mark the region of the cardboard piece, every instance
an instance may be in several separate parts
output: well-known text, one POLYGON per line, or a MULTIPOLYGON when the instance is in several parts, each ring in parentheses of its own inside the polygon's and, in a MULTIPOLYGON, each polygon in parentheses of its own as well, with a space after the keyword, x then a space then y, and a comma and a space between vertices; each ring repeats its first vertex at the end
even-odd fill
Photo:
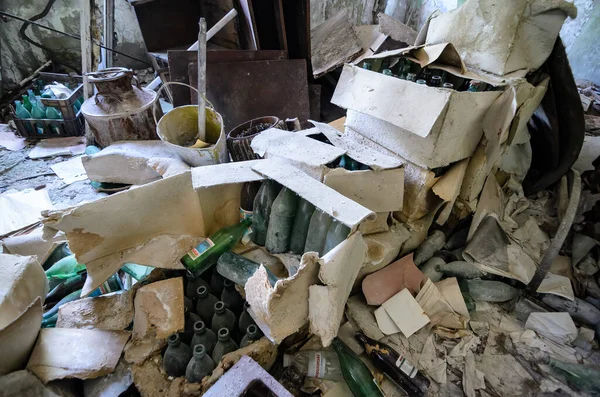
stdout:
MULTIPOLYGON (((431 320, 432 325, 438 325, 449 328, 458 329, 466 329, 469 316, 465 306, 463 314, 457 313, 452 306, 433 282, 429 279, 425 284, 416 298, 417 303, 422 307, 424 312, 428 315, 431 320)), ((456 288, 461 299, 463 298, 454 277, 452 282, 456 285, 456 288)), ((464 300, 462 304, 464 305, 464 300)))
POLYGON ((40 221, 42 218, 41 212, 54 208, 51 202, 46 189, 35 190, 31 188, 27 190, 19 191, 10 190, 0 194, 0 236, 16 231, 40 221))
POLYGON ((525 325, 526 330, 527 329, 533 330, 542 336, 552 340, 557 343, 562 344, 569 344, 577 338, 578 334, 578 330, 568 312, 535 312, 530 314, 525 325))
POLYGON ((89 379, 99 377, 111 373, 116 366, 126 343, 130 336, 130 332, 122 331, 108 331, 89 329, 48 328, 41 330, 33 351, 26 368, 32 372, 45 384, 53 380, 66 378, 89 379))
POLYGON ((321 342, 324 347, 328 346, 337 334, 344 312, 344 308, 356 278, 363 265, 367 252, 367 245, 359 232, 353 234, 325 255, 320 261, 319 279, 325 285, 314 285, 309 288, 309 310, 310 332, 321 337, 321 342))
POLYGON ((44 271, 41 266, 37 261, 35 257, 4 254, 0 254, 0 328, 4 328, 21 316, 32 304, 40 296, 42 305, 48 291, 48 281, 44 271))
POLYGON ((464 178, 469 161, 469 159, 465 159, 452 166, 448 172, 442 176, 440 178, 432 187, 432 191, 445 202, 447 203, 435 222, 440 225, 445 224, 449 217, 455 202, 459 194, 464 178))
POLYGON ((474 93, 470 92, 461 92, 419 85, 415 83, 359 68, 351 65, 345 65, 331 102, 348 110, 346 125, 354 130, 412 162, 423 167, 434 168, 444 166, 467 157, 473 153, 483 134, 482 125, 483 117, 491 105, 501 94, 496 91, 474 93), (404 98, 400 102, 389 99, 398 97, 404 98))
POLYGON ((59 308, 56 327, 61 328, 75 328, 96 329, 112 331, 124 330, 130 325, 133 320, 134 314, 134 307, 133 290, 112 293, 96 297, 83 298, 75 301, 66 303, 59 308))
POLYGON ((415 265, 413 261, 413 255, 409 254, 380 270, 367 276, 363 281, 362 288, 363 293, 369 305, 380 305, 402 290, 407 289, 411 294, 416 295, 421 290, 421 286, 425 283, 427 279, 419 269, 415 265))
POLYGON ((33 347, 39 331, 42 319, 42 298, 38 297, 18 315, 11 323, 3 325, 0 329, 0 337, 2 341, 0 345, 0 353, 2 357, 0 364, 0 375, 7 374, 20 369, 24 368, 26 364, 33 347))
MULTIPOLYGON (((367 57, 372 56, 381 46, 388 39, 388 35, 382 32, 379 25, 361 25, 352 27, 360 42, 362 47, 362 53, 351 62, 357 64, 367 57)), ((378 14, 382 16, 382 13, 378 14)))
POLYGON ((122 192, 72 208, 47 213, 44 224, 65 232, 71 249, 79 263, 87 263, 99 258, 145 243, 154 236, 164 234, 204 236, 202 216, 196 194, 192 187, 191 173, 188 172, 122 192))
POLYGON ((262 265, 245 284, 246 299, 252 308, 252 316, 265 335, 274 343, 278 344, 286 337, 297 331, 308 322, 309 310, 309 286, 318 283, 318 276, 319 268, 317 255, 313 253, 308 253, 302 256, 302 260, 297 273, 285 279, 279 281, 272 287, 269 282, 266 271, 262 265))
POLYGON ((51 169, 55 172, 57 176, 61 178, 67 185, 77 181, 80 181, 88 179, 87 175, 80 156, 69 160, 57 163, 51 166, 51 169))
POLYGON ((28 158, 35 159, 58 156, 71 156, 83 154, 85 151, 85 137, 67 137, 65 138, 56 138, 41 140, 28 155, 28 158))
POLYGON ((488 12, 494 4, 488 0, 469 0, 459 8, 432 18, 427 31, 426 44, 432 44, 452 42, 466 63, 472 66, 501 76, 522 69, 529 71, 538 69, 549 56, 566 16, 573 18, 577 15, 577 9, 573 4, 566 1, 537 0, 532 2, 524 0, 517 1, 510 7, 500 9, 494 8, 494 12, 488 12))
POLYGON ((394 322, 383 306, 381 306, 373 312, 377 321, 377 325, 383 334, 388 335, 399 333, 401 330, 394 322))
POLYGON ((410 234, 402 223, 396 223, 386 232, 371 234, 363 237, 367 245, 367 254, 364 265, 360 270, 359 275, 355 282, 355 286, 359 283, 363 281, 364 277, 381 269, 389 265, 398 255, 402 247, 404 242, 410 238, 410 234))
POLYGON ((429 318, 424 312, 415 299, 409 290, 405 288, 383 303, 382 306, 404 335, 407 338, 424 326, 430 322, 429 318))
POLYGON ((56 247, 67 240, 63 232, 58 231, 41 226, 27 234, 4 238, 3 244, 8 252, 15 255, 28 256, 35 256, 39 264, 43 264, 56 247))
POLYGON ((480 224, 488 215, 497 216, 502 216, 504 213, 504 196, 501 188, 494 174, 489 174, 483 187, 477 208, 473 216, 473 220, 469 229, 467 241, 472 239, 475 232, 478 228, 480 224))
POLYGON ((184 306, 184 298, 183 279, 180 277, 155 282, 144 286, 137 290, 134 301, 135 311, 133 332, 134 338, 140 339, 146 336, 152 336, 158 339, 165 339, 172 334, 183 330, 185 325, 184 306))

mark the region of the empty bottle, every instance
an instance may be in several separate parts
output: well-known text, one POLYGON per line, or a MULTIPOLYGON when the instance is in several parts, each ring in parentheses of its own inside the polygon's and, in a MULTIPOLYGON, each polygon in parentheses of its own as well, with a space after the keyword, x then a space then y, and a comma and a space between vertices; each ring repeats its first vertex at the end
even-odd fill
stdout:
POLYGON ((332 344, 338 356, 342 373, 345 381, 355 397, 384 397, 384 396, 368 368, 353 351, 346 346, 337 336, 333 341, 332 344))
POLYGON ((49 106, 47 108, 46 106, 45 118, 48 119, 62 119, 62 115, 61 114, 56 108, 49 106))
POLYGON ((48 279, 67 279, 76 276, 80 272, 86 270, 85 265, 78 263, 74 255, 70 255, 58 261, 48 269, 45 273, 48 279))
POLYGON ((58 314, 58 309, 63 305, 69 302, 71 302, 80 299, 81 295, 81 289, 79 289, 72 292, 64 297, 60 300, 50 309, 46 311, 43 315, 43 319, 46 319, 58 314))
POLYGON ((420 85, 424 85, 428 84, 426 82, 426 80, 422 79, 418 79, 417 78, 416 83, 420 85))
POLYGON ((236 322, 236 317, 234 313, 225 307, 224 302, 220 301, 214 304, 214 313, 211 324, 212 324, 211 328, 214 330, 219 330, 223 328, 229 329, 229 334, 233 334, 235 330, 236 322))
POLYGON ((229 329, 225 328, 218 329, 218 340, 216 344, 212 353, 212 358, 217 366, 221 359, 225 354, 229 353, 238 349, 238 346, 232 338, 231 340, 229 329))
POLYGON ((16 116, 20 119, 28 119, 32 118, 32 117, 29 111, 24 106, 20 101, 16 101, 14 102, 15 106, 15 112, 16 116))
POLYGON ((297 372, 308 377, 340 381, 344 378, 341 371, 341 366, 336 352, 326 351, 302 350, 293 355, 289 354, 284 354, 283 361, 283 367, 293 366, 297 372))
POLYGON ((181 258, 181 262, 192 275, 192 276, 197 277, 217 262, 218 258, 225 252, 231 251, 239 241, 243 235, 247 227, 251 224, 251 220, 247 219, 239 223, 223 228, 214 233, 195 248, 189 251, 185 256, 181 258))
POLYGON ((206 327, 205 323, 203 321, 199 321, 194 324, 194 334, 191 341, 190 346, 193 348, 200 344, 204 346, 207 354, 211 355, 215 345, 217 341, 217 337, 215 333, 211 329, 206 327))
POLYGON ((391 69, 387 69, 387 68, 382 70, 382 74, 388 76, 393 76, 391 69))
POLYGON ((193 278, 188 274, 187 276, 186 295, 188 298, 193 300, 197 298, 197 294, 198 288, 202 286, 206 287, 209 293, 212 292, 208 282, 200 277, 193 278))
POLYGON ((163 367, 165 371, 169 376, 178 377, 185 375, 187 366, 192 357, 192 352, 189 346, 181 342, 180 338, 178 334, 174 334, 169 336, 167 340, 168 346, 163 357, 163 367))
POLYGON ((481 92, 486 90, 487 86, 487 84, 481 81, 473 80, 472 79, 469 83, 467 91, 470 92, 481 92))
POLYGON ((225 279, 218 272, 215 267, 212 272, 210 279, 210 286, 216 296, 220 296, 224 288, 224 283, 225 279))
POLYGON ((429 86, 434 87, 441 87, 442 83, 442 79, 441 76, 437 75, 433 75, 430 80, 429 82, 429 86))
POLYGON ((235 284, 231 280, 225 279, 224 284, 224 288, 221 294, 221 301, 225 303, 225 306, 233 312, 241 312, 243 305, 244 300, 243 299, 235 288, 235 284))
POLYGON ((247 182, 242 185, 240 200, 240 220, 250 218, 253 214, 254 201, 257 194, 261 186, 261 182, 247 182))
POLYGON ((250 306, 248 302, 244 302, 244 307, 243 311, 240 316, 238 322, 238 326, 239 334, 241 335, 245 333, 249 325, 251 325, 255 324, 255 323, 253 319, 247 310, 251 307, 250 306))
POLYGON ((499 281, 487 280, 478 280, 461 280, 459 283, 460 288, 463 293, 468 293, 474 302, 505 302, 514 298, 520 294, 519 290, 509 285, 499 281))
MULTIPOLYGON (((31 114, 34 119, 44 119, 45 117, 45 113, 37 104, 37 102, 33 102, 32 105, 32 109, 31 114)), ((44 134, 44 124, 40 122, 36 122, 35 127, 36 133, 40 134, 44 134)))
POLYGON ((185 377, 187 382, 192 383, 200 383, 204 377, 210 375, 215 368, 215 364, 212 359, 208 354, 205 347, 201 344, 194 346, 193 355, 186 368, 185 377))
MULTIPOLYGON (((247 280, 257 271, 260 266, 260 264, 242 256, 231 252, 226 252, 218 260, 216 269, 219 274, 225 278, 230 280, 236 284, 244 286, 247 280)), ((268 267, 265 267, 269 281, 273 287, 278 279, 269 269, 268 267)))
POLYGON ((445 82, 447 83, 443 83, 442 87, 444 88, 453 89, 454 87, 455 86, 451 83, 445 82))
POLYGON ((201 317, 194 313, 186 309, 185 311, 184 331, 179 334, 180 338, 183 343, 190 344, 195 332, 194 330, 194 326, 197 322, 201 322, 201 317))
POLYGON ((268 180, 263 182, 255 198, 253 205, 252 227, 251 228, 252 232, 250 236, 253 242, 258 245, 264 246, 266 242, 267 231, 270 219, 271 208, 278 194, 281 187, 276 181, 268 180))
POLYGON ((255 324, 252 324, 247 327, 246 332, 240 343, 240 348, 244 347, 261 338, 262 334, 261 332, 255 324))
POLYGON ((410 396, 425 396, 430 385, 430 380, 417 371, 419 370, 391 347, 391 346, 368 337, 359 331, 354 337, 364 346, 366 353, 377 368, 387 375, 410 396))
POLYGON ((306 242, 308 230, 311 218, 316 208, 311 203, 304 199, 300 199, 292 230, 290 244, 290 250, 295 254, 300 255, 304 253, 304 249, 306 242))
POLYGON ((82 288, 85 282, 87 273, 85 272, 68 279, 63 280, 47 294, 44 303, 49 304, 58 301, 70 293, 78 289, 82 288))
POLYGON ((299 196, 291 190, 284 187, 278 195, 272 206, 268 226, 265 246, 268 251, 272 253, 283 253, 289 250, 292 229, 297 209, 299 196))
POLYGON ((486 275, 486 273, 478 269, 474 264, 464 261, 455 261, 445 264, 439 264, 437 267, 437 271, 441 272, 447 277, 455 277, 459 279, 469 279, 480 278, 486 275))
POLYGON ((345 240, 350 232, 350 228, 340 222, 333 220, 328 230, 322 255, 326 254, 343 241, 345 240))
POLYGON ((554 372, 565 377, 567 381, 571 386, 584 392, 588 393, 592 396, 596 396, 600 395, 600 366, 588 364, 586 365, 576 363, 564 362, 549 357, 546 362, 554 372))
POLYGON ((197 288, 196 303, 196 312, 200 317, 202 321, 210 327, 212 327, 212 319, 214 314, 214 310, 215 304, 219 301, 216 297, 208 292, 208 288, 205 286, 201 286, 197 288))
POLYGON ((28 96, 26 95, 22 95, 22 103, 25 108, 30 114, 32 110, 32 104, 28 96))
POLYGON ((406 78, 407 81, 416 82, 417 78, 416 79, 417 75, 414 73, 407 73, 406 78))
POLYGON ((184 309, 189 311, 192 312, 193 312, 195 308, 193 303, 192 299, 191 299, 184 295, 183 300, 184 298, 184 309))
POLYGON ((320 257, 324 249, 327 233, 332 222, 332 218, 327 214, 317 209, 314 212, 311 218, 307 234, 307 237, 304 252, 317 252, 320 257))
POLYGON ((366 70, 372 70, 372 64, 369 62, 363 62, 362 68, 366 70))

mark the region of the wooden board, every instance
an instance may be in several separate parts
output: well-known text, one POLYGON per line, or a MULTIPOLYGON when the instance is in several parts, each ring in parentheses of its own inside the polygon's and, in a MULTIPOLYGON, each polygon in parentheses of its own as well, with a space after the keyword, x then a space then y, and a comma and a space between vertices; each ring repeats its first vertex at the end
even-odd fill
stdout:
MULTIPOLYGON (((237 125, 254 118, 265 116, 275 116, 282 119, 298 117, 302 123, 310 117, 310 111, 306 65, 306 61, 302 59, 293 60, 217 63, 207 68, 207 98, 223 117, 226 131, 230 130, 237 125)), ((197 64, 191 63, 189 71, 191 85, 196 86, 197 64)))

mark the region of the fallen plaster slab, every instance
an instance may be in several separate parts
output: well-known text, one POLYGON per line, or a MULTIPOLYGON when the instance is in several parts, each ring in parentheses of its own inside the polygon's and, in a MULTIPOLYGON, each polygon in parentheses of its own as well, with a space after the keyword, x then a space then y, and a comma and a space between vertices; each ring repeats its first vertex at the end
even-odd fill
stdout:
POLYGON ((463 298, 456 278, 448 278, 433 284, 430 279, 427 281, 417 296, 416 300, 430 318, 432 325, 439 325, 447 328, 460 329, 466 329, 470 316, 463 298))
POLYGON ((5 397, 20 397, 24 396, 39 397, 77 397, 75 389, 72 385, 67 385, 63 382, 54 382, 50 385, 44 386, 40 380, 28 370, 19 370, 0 377, 0 396, 5 397))
POLYGON ((10 324, 22 315, 39 296, 42 304, 48 292, 48 281, 44 272, 41 266, 33 256, 23 256, 4 254, 0 254, 0 328, 3 328, 10 324))
POLYGON ((346 303, 346 315, 350 321, 351 321, 369 337, 376 340, 379 340, 385 336, 378 327, 376 320, 372 311, 366 303, 363 295, 359 293, 358 294, 351 296, 346 303))
POLYGON ((433 210, 440 200, 433 192, 432 188, 440 178, 435 176, 433 172, 425 168, 420 167, 411 163, 404 164, 404 199, 402 211, 398 213, 400 219, 405 219, 409 222, 423 218, 433 210))
POLYGON ((90 379, 106 375, 113 371, 118 362, 124 347, 131 334, 125 331, 112 331, 58 328, 47 328, 41 330, 37 341, 26 368, 37 376, 45 384, 53 380, 67 378, 90 379))
POLYGON ((54 250, 57 247, 64 242, 66 242, 66 238, 63 232, 58 231, 45 227, 41 226, 27 234, 5 238, 2 242, 4 246, 10 254, 25 256, 35 256, 39 264, 43 265, 46 260, 54 250))
POLYGON ((309 310, 310 332, 319 336, 324 347, 328 347, 337 334, 344 312, 344 308, 356 278, 364 263, 367 251, 367 246, 360 233, 354 233, 324 256, 320 261, 319 279, 326 285, 313 285, 309 287, 309 310))
POLYGON ((129 290, 93 297, 84 298, 62 305, 59 309, 56 327, 61 328, 74 328, 97 329, 113 331, 124 330, 131 324, 134 316, 134 307, 133 292, 129 290))
POLYGON ((134 301, 135 311, 133 332, 134 338, 139 339, 148 336, 152 336, 158 339, 165 339, 172 334, 183 330, 185 325, 184 306, 184 298, 183 278, 179 277, 156 282, 143 286, 137 290, 134 301))
POLYGON ((153 337, 147 337, 140 339, 130 339, 124 349, 124 359, 131 364, 140 364, 164 349, 167 345, 167 341, 163 339, 157 339, 153 337))
POLYGON ((120 361, 114 372, 106 376, 93 379, 88 379, 83 382, 84 397, 106 397, 119 396, 129 388, 133 382, 133 377, 131 368, 122 361, 120 361))
POLYGON ((0 362, 0 376, 24 368, 26 364, 33 347, 39 331, 42 319, 42 301, 39 297, 25 309, 21 315, 16 318, 11 323, 0 328, 0 339, 2 342, 0 345, 0 356, 2 359, 0 362))
POLYGON ((308 253, 303 256, 297 273, 285 279, 280 280, 273 286, 269 283, 266 271, 262 265, 246 283, 244 288, 246 292, 246 299, 252 308, 253 317, 265 335, 274 343, 279 344, 286 337, 294 333, 307 324, 309 316, 309 286, 319 283, 319 259, 316 253, 308 253))
POLYGON ((53 208, 47 189, 33 190, 35 189, 28 189, 21 191, 10 190, 0 194, 0 236, 13 232, 34 224, 42 220, 42 212, 53 208))

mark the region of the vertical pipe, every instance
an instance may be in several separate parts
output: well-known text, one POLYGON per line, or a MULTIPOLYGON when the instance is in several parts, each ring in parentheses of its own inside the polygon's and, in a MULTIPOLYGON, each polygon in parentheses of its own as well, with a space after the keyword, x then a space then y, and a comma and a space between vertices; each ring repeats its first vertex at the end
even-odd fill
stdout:
POLYGON ((205 142, 206 142, 205 124, 206 124, 205 106, 206 86, 206 22, 204 18, 200 18, 199 24, 198 47, 198 133, 197 138, 205 142))
MULTIPOLYGON (((114 36, 114 29, 115 7, 115 0, 104 0, 104 30, 103 34, 104 38, 104 46, 112 49, 114 46, 113 40, 114 36)), ((106 68, 110 68, 113 67, 113 52, 108 50, 104 49, 104 63, 106 68)))

